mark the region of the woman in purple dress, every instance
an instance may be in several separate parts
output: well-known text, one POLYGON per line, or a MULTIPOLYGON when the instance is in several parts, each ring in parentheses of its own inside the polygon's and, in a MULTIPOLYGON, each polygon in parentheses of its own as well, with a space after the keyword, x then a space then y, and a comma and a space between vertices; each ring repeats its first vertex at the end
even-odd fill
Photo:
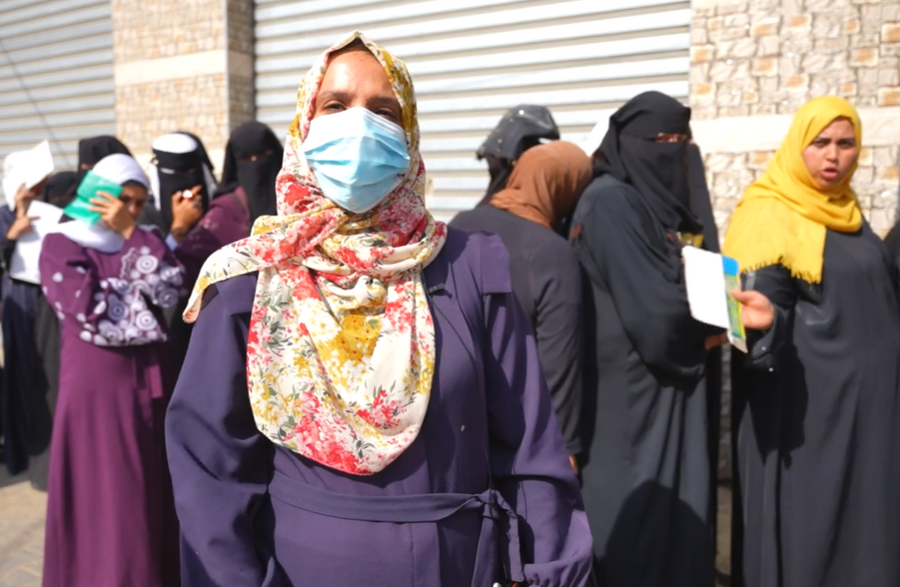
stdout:
POLYGON ((58 233, 47 235, 39 262, 44 294, 61 322, 61 355, 59 393, 52 439, 43 583, 44 587, 98 587, 102 586, 167 587, 178 584, 177 561, 177 530, 165 463, 163 421, 167 392, 164 354, 166 335, 161 319, 161 308, 176 304, 184 272, 155 229, 136 228, 135 220, 147 197, 149 181, 132 157, 118 153, 105 158, 92 169, 98 175, 123 186, 120 198, 101 193, 92 202, 102 218, 92 227, 75 220, 59 224, 58 233))
POLYGON ((333 587, 372 585, 488 586, 505 581, 553 587, 585 585, 590 569, 591 538, 581 499, 541 372, 533 337, 512 292, 506 250, 496 237, 465 234, 434 221, 423 205, 425 180, 412 82, 404 64, 357 32, 325 53, 303 80, 277 187, 279 215, 258 220, 252 237, 216 252, 205 265, 184 317, 196 321, 188 356, 166 418, 167 447, 182 535, 182 580, 191 587, 326 585, 333 587))

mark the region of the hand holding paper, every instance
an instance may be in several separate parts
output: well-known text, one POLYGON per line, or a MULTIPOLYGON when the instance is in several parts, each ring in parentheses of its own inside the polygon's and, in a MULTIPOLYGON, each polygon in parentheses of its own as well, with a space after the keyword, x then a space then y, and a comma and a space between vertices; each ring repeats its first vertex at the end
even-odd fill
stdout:
POLYGON ((775 313, 774 308, 767 297, 762 293, 755 291, 742 291, 736 290, 732 292, 733 297, 741 304, 741 309, 742 321, 745 328, 764 331, 768 330, 773 324, 775 317, 775 313))
POLYGON ((4 167, 3 188, 8 206, 14 210, 16 206, 16 197, 20 187, 24 184, 25 188, 30 190, 36 187, 54 171, 54 164, 48 141, 44 141, 32 149, 11 153, 4 159, 4 167))
POLYGON ((27 214, 15 222, 27 222, 28 230, 22 232, 16 240, 16 245, 11 260, 9 272, 11 278, 35 284, 40 284, 39 259, 44 236, 50 232, 57 226, 62 215, 62 210, 52 205, 39 200, 32 200, 27 210, 27 214))
POLYGON ((741 304, 731 293, 740 286, 738 263, 733 259, 714 253, 688 246, 683 249, 686 286, 691 313, 696 320, 725 329, 730 343, 743 352, 747 352, 746 339, 741 313, 742 309, 741 304))

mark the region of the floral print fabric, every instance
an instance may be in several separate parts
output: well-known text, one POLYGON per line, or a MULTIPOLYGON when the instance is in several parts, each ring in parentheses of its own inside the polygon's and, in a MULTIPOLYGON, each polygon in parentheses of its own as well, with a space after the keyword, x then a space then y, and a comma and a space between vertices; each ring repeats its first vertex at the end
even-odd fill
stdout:
POLYGON ((279 216, 258 218, 251 237, 220 249, 206 261, 184 315, 190 323, 199 315, 203 291, 211 284, 242 274, 259 272, 247 348, 247 371, 250 400, 257 427, 269 439, 319 463, 355 475, 375 474, 394 461, 418 436, 428 405, 435 363, 434 330, 421 272, 438 255, 446 238, 446 227, 434 220, 424 207, 425 168, 418 150, 419 134, 412 81, 404 64, 357 32, 327 51, 304 78, 299 88, 297 113, 289 131, 282 169, 276 181, 279 216), (332 53, 359 39, 382 65, 400 102, 411 165, 399 186, 375 210, 359 215, 348 213, 323 196, 300 148, 313 117, 315 101, 332 53))

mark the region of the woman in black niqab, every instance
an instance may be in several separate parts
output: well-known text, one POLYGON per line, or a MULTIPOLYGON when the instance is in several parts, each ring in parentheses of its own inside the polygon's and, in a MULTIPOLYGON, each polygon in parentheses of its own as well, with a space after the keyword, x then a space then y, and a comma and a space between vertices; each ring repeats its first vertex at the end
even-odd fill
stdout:
POLYGON ((163 233, 168 234, 174 218, 172 208, 172 194, 191 189, 200 185, 199 204, 203 211, 207 209, 215 183, 213 174, 214 168, 202 142, 197 136, 186 132, 180 131, 159 137, 155 140, 152 147, 154 158, 155 172, 151 172, 151 181, 157 206, 162 218, 163 233))
POLYGON ((127 146, 114 136, 106 135, 102 135, 79 140, 78 147, 78 166, 76 180, 70 191, 69 198, 74 199, 77 188, 86 175, 97 163, 108 155, 121 154, 132 155, 127 146))
POLYGON ((691 318, 682 269, 681 254, 684 244, 698 245, 703 226, 691 207, 688 153, 690 110, 671 97, 652 92, 638 95, 611 116, 608 130, 599 148, 595 178, 583 194, 573 215, 570 239, 585 274, 585 363, 582 435, 585 448, 581 461, 583 494, 594 540, 595 578, 599 587, 713 587, 715 540, 709 522, 713 514, 709 422, 705 381, 707 358, 706 341, 718 332, 691 318))
POLYGON ((79 153, 78 161, 79 165, 79 172, 82 176, 102 159, 111 154, 125 154, 132 157, 132 155, 128 147, 117 138, 109 135, 101 135, 80 140, 78 149, 79 153))
POLYGON ((674 140, 690 136, 690 110, 674 99, 658 92, 646 92, 636 97, 611 116, 609 129, 600 146, 602 159, 597 168, 598 174, 610 174, 621 182, 633 185, 655 217, 666 226, 681 232, 701 234, 703 227, 697 216, 691 209, 691 192, 688 161, 689 146, 685 140, 674 140))
POLYGON ((249 209, 251 226, 259 216, 277 215, 277 203, 275 189, 275 180, 282 166, 283 146, 271 129, 265 124, 255 121, 250 121, 235 128, 230 137, 226 149, 222 180, 216 191, 217 195, 233 192, 238 186, 242 187, 246 195, 249 209))

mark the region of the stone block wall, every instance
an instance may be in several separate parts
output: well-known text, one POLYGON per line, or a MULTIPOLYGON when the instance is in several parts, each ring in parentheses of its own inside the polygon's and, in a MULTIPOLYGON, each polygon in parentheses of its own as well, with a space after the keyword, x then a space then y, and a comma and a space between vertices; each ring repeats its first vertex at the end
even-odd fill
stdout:
POLYGON ((723 0, 696 6, 693 11, 692 46, 692 103, 696 119, 767 114, 790 114, 812 96, 831 94, 848 98, 859 108, 881 106, 900 106, 900 0, 723 0))
POLYGON ((149 159, 152 141, 160 135, 177 130, 191 131, 202 138, 218 168, 231 128, 254 117, 253 64, 253 0, 112 0, 117 134, 140 159, 149 159))
POLYGON ((863 207, 874 229, 882 234, 893 225, 897 206, 899 134, 893 125, 884 133, 881 122, 900 117, 900 72, 900 0, 694 0, 693 7, 691 86, 691 103, 694 121, 711 129, 724 119, 744 119, 746 136, 728 135, 729 144, 699 144, 705 153, 720 229, 725 227, 731 210, 745 187, 762 172, 784 133, 761 136, 768 128, 786 129, 791 113, 812 97, 829 94, 848 98, 860 111, 865 121, 864 150, 854 184, 863 207), (782 124, 760 125, 760 118, 783 116, 782 124), (758 148, 740 149, 742 139, 758 148))

